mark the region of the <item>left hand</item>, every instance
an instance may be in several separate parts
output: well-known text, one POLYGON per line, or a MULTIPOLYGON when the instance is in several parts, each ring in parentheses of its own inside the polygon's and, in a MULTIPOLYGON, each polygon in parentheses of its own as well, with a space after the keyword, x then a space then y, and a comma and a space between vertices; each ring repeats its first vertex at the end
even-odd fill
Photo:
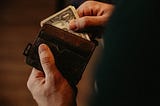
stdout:
POLYGON ((55 64, 54 56, 50 50, 47 45, 43 44, 42 43, 39 47, 39 54, 42 67, 43 67, 44 73, 34 68, 33 68, 27 83, 28 88, 32 94, 33 97, 39 106, 74 106, 75 100, 76 100, 75 95, 71 87, 67 81, 61 74, 57 68, 55 64))

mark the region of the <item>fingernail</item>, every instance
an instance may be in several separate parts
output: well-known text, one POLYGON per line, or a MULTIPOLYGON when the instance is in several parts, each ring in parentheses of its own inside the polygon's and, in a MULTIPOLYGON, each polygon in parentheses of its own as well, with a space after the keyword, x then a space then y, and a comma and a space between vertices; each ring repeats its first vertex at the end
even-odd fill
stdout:
POLYGON ((77 28, 76 24, 76 20, 71 20, 69 24, 69 29, 74 30, 78 29, 77 28))
POLYGON ((48 49, 47 45, 45 44, 41 44, 39 47, 39 52, 40 54, 48 49))

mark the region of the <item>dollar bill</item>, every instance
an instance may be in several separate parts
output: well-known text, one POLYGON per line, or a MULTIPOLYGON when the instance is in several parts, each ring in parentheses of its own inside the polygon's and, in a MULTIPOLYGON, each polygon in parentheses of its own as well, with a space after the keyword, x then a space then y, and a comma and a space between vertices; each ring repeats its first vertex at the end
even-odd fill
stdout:
POLYGON ((87 33, 78 33, 73 31, 69 29, 69 23, 71 20, 79 18, 78 14, 75 8, 73 7, 75 6, 69 6, 60 11, 55 14, 54 14, 49 17, 45 19, 40 22, 41 27, 45 24, 49 24, 64 30, 74 34, 83 38, 90 41, 90 39, 87 33))

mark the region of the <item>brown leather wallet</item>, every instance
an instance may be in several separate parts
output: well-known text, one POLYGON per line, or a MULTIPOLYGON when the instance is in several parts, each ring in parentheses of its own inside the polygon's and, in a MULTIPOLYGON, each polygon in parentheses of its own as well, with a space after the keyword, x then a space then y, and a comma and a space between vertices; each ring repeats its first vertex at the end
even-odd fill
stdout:
POLYGON ((75 85, 78 84, 78 83, 82 76, 84 70, 95 48, 98 43, 95 41, 89 41, 84 39, 69 32, 58 28, 48 24, 45 24, 41 29, 37 37, 33 43, 34 44, 29 43, 25 49, 23 54, 26 56, 26 63, 31 66, 34 67, 39 70, 43 71, 40 61, 38 53, 38 46, 43 43, 48 45, 54 55, 56 64, 57 67, 62 74, 69 82, 70 83, 75 85))

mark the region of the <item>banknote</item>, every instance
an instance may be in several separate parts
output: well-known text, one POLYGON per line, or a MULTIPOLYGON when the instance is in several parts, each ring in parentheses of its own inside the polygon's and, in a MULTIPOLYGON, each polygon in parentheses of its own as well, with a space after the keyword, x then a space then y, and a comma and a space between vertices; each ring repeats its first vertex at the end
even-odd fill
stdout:
POLYGON ((86 33, 78 33, 73 31, 69 29, 69 23, 71 20, 79 18, 78 14, 75 8, 73 7, 75 6, 69 6, 60 11, 41 21, 40 23, 41 27, 45 24, 49 24, 64 30, 74 34, 83 38, 90 41, 89 35, 86 33))

